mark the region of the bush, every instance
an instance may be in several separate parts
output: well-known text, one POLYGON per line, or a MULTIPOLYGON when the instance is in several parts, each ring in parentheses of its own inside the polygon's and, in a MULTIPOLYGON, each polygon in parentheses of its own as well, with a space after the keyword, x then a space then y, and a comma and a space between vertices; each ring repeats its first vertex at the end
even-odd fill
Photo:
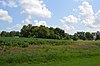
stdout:
POLYGON ((79 40, 78 39, 78 37, 74 36, 73 39, 75 41, 79 40))

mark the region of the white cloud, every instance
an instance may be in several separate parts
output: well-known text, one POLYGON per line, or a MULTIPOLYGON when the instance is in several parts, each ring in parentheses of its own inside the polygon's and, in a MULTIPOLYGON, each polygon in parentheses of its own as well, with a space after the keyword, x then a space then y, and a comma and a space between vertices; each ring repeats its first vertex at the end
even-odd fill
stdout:
POLYGON ((81 19, 82 19, 82 23, 86 25, 87 27, 92 28, 98 28, 100 25, 100 10, 97 10, 99 11, 95 14, 93 11, 92 4, 91 6, 88 2, 84 2, 83 1, 82 6, 79 6, 81 19))
POLYGON ((84 17, 88 17, 86 16, 90 17, 88 16, 93 16, 94 13, 91 5, 87 2, 83 2, 81 7, 80 5, 79 7, 80 11, 80 15, 84 17))
POLYGON ((73 9, 74 13, 75 12, 79 11, 77 9, 73 9))
POLYGON ((92 24, 97 25, 95 26, 100 28, 100 11, 99 9, 95 15, 95 20, 93 21, 96 21, 92 24))
POLYGON ((70 15, 66 17, 62 17, 64 18, 61 20, 59 21, 63 22, 74 23, 76 23, 80 21, 80 19, 72 15, 70 15))
MULTIPOLYGON (((26 25, 31 24, 29 17, 28 19, 23 20, 21 24, 17 24, 13 26, 9 27, 6 28, 7 31, 16 31, 14 30, 19 31, 20 31, 20 29, 24 26, 22 25, 26 25)), ((34 25, 37 26, 44 25, 42 26, 47 26, 47 25, 46 21, 42 21, 34 20, 34 25)))
POLYGON ((15 28, 20 29, 22 28, 22 25, 20 24, 16 24, 16 26, 14 26, 15 28))
POLYGON ((1 9, 0 10, 0 20, 5 21, 11 23, 12 22, 12 18, 13 17, 9 16, 8 11, 1 9))
POLYGON ((63 25, 63 29, 67 31, 74 30, 75 29, 74 26, 63 25))
POLYGON ((7 5, 10 7, 18 7, 16 3, 15 2, 10 0, 7 5))
POLYGON ((42 21, 34 20, 35 25, 37 26, 44 25, 42 26, 47 26, 47 25, 46 21, 42 21))
MULTIPOLYGON (((78 9, 77 10, 80 10, 79 11, 79 15, 78 13, 79 17, 79 18, 74 17, 76 16, 70 15, 69 16, 62 18, 64 19, 62 19, 59 21, 63 23, 64 30, 68 30, 66 31, 70 32, 74 31, 74 32, 78 30, 80 30, 77 26, 77 29, 73 27, 75 26, 71 26, 72 24, 75 25, 75 23, 79 22, 82 26, 85 26, 81 28, 84 29, 83 31, 91 31, 89 32, 94 31, 98 31, 100 27, 100 10, 98 10, 95 14, 93 8, 91 7, 93 6, 88 3, 90 2, 82 1, 82 5, 77 7, 80 9, 78 9), (66 25, 66 21, 67 23, 69 25, 66 25), (86 28, 87 29, 85 29, 85 28, 86 28), (71 30, 72 30, 73 31, 71 31, 71 30)), ((75 10, 74 8, 73 11, 76 11, 76 8, 75 10)), ((79 25, 79 27, 80 27, 80 26, 79 25)))
POLYGON ((8 2, 6 2, 2 0, 1 3, 3 6, 15 7, 18 7, 18 5, 16 4, 17 3, 11 0, 8 0, 8 2))
POLYGON ((24 25, 31 24, 31 20, 27 18, 28 19, 22 20, 22 22, 24 25))
POLYGON ((22 13, 27 15, 30 16, 36 16, 46 18, 51 18, 52 17, 52 13, 47 9, 45 4, 43 4, 43 0, 19 0, 20 6, 21 4, 22 12, 22 13))
POLYGON ((16 24, 15 26, 7 27, 6 30, 9 31, 14 31, 17 30, 15 31, 20 31, 20 29, 24 26, 21 24, 16 24))

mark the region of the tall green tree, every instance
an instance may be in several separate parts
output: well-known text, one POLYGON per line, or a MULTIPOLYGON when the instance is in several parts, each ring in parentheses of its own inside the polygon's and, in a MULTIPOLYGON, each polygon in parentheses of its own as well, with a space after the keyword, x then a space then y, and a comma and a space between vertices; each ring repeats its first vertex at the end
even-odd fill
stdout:
POLYGON ((3 31, 1 33, 1 37, 9 37, 9 32, 3 31))
POLYGON ((87 40, 92 40, 93 38, 92 34, 90 32, 86 32, 85 35, 87 40))
POLYGON ((30 29, 31 31, 32 25, 30 24, 26 25, 24 25, 21 30, 21 33, 22 37, 29 37, 30 35, 30 31, 31 33, 30 29))
POLYGON ((14 37, 16 34, 16 32, 14 31, 12 31, 8 34, 10 34, 10 37, 14 37))

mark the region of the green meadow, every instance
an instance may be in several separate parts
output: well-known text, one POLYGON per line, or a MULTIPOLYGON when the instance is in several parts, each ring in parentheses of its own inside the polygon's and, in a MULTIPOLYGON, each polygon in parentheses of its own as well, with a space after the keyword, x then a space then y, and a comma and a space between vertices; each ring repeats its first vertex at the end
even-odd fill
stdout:
POLYGON ((92 41, 86 40, 84 41, 80 40, 76 41, 68 40, 58 40, 48 39, 32 38, 13 38, 7 37, 9 38, 5 37, 7 38, 2 37, 1 39, 0 37, 0 66, 100 66, 100 43, 99 39, 98 41, 92 41))

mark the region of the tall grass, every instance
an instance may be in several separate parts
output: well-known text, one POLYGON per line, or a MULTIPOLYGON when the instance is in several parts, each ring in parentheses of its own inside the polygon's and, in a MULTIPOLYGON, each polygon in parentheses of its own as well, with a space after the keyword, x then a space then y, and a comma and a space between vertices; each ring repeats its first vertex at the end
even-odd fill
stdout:
MULTIPOLYGON (((0 66, 15 66, 13 65, 20 66, 47 66, 47 64, 51 64, 51 66, 56 66, 54 65, 60 66, 62 65, 67 66, 65 65, 70 66, 74 66, 74 64, 77 63, 75 66, 84 66, 86 65, 82 63, 85 62, 87 63, 87 66, 91 66, 92 65, 88 65, 92 62, 88 60, 90 59, 93 60, 95 63, 96 65, 96 62, 100 61, 99 59, 97 60, 93 58, 100 58, 100 41, 79 41, 63 40, 57 40, 47 39, 31 38, 17 38, 5 37, 7 38, 3 37, 0 37, 0 66), (60 63, 60 65, 57 64, 60 63), (22 48, 23 47, 25 48, 22 48), (1 49, 2 48, 4 49, 1 49), (81 62, 82 61, 84 62, 81 62), (65 64, 62 64, 63 63, 65 64), (84 65, 81 65, 82 64, 84 65)), ((98 62, 97 65, 94 66, 99 66, 99 64, 98 62)))
POLYGON ((0 55, 0 63, 1 65, 10 64, 21 64, 25 63, 32 64, 39 64, 44 63, 57 62, 61 62, 70 61, 74 59, 79 59, 90 58, 98 56, 100 56, 100 49, 96 48, 98 49, 93 50, 87 49, 89 50, 82 49, 78 49, 66 48, 65 45, 54 46, 50 45, 37 45, 40 47, 36 48, 33 48, 35 47, 31 48, 31 50, 28 48, 21 49, 20 52, 14 53, 13 53, 11 49, 9 52, 6 52, 0 55))

